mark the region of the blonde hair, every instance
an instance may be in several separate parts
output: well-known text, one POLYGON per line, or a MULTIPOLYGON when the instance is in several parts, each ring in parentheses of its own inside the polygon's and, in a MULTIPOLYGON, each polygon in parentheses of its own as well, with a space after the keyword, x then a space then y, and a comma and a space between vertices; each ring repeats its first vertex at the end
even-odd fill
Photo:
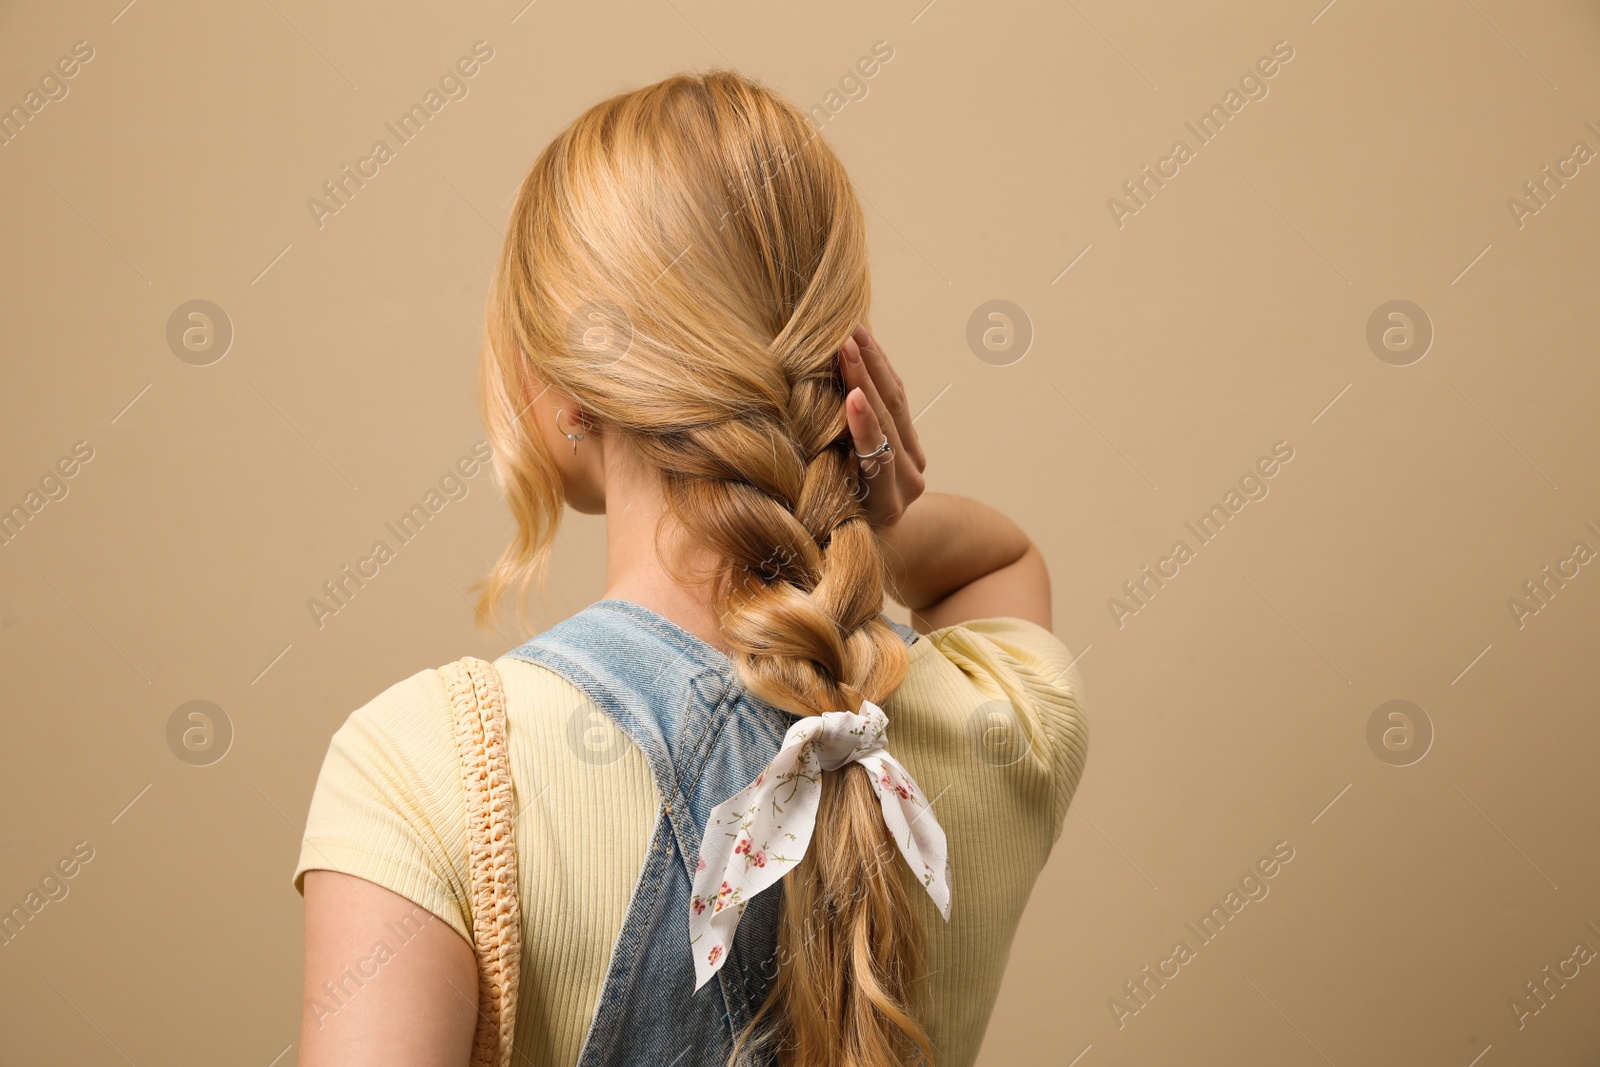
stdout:
MULTIPOLYGON (((662 478, 667 522, 722 561, 708 583, 732 659, 749 692, 798 716, 858 707, 862 697, 879 703, 903 681, 909 660, 904 642, 880 616, 888 577, 880 547, 862 506, 835 353, 868 311, 870 288, 863 215, 844 167, 797 108, 764 85, 729 70, 677 75, 607 99, 584 112, 543 150, 519 189, 488 302, 480 397, 498 472, 516 521, 515 536, 491 572, 478 606, 482 619, 513 591, 523 620, 530 585, 544 589, 545 569, 564 501, 559 477, 538 435, 521 416, 544 383, 570 398, 609 435, 621 435, 662 478)), ((854 763, 824 774, 816 835, 802 863, 784 877, 776 976, 767 999, 732 1050, 768 1048, 792 1067, 897 1067, 934 1058, 921 1018, 926 937, 907 885, 916 888, 889 835, 867 771, 854 763)), ((696 584, 668 559, 675 580, 696 584)))

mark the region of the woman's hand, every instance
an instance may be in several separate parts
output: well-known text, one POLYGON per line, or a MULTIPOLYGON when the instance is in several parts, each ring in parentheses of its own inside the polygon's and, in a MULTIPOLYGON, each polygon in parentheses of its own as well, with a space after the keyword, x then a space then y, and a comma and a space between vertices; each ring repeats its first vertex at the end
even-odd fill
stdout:
POLYGON ((858 327, 840 350, 841 373, 847 393, 845 403, 847 419, 857 455, 870 453, 879 448, 887 437, 893 453, 889 456, 857 461, 858 494, 866 509, 869 521, 880 533, 898 523, 908 506, 924 492, 926 459, 916 435, 901 379, 891 366, 887 356, 863 325, 858 327))
POLYGON ((975 618, 1020 617, 1048 629, 1052 626, 1050 582, 1043 556, 1017 524, 995 509, 966 498, 937 493, 924 496, 926 460, 912 424, 903 384, 880 346, 862 326, 841 347, 840 360, 846 391, 846 413, 856 454, 872 453, 888 437, 893 453, 890 459, 858 461, 859 493, 878 538, 889 573, 890 594, 912 610, 913 625, 923 633, 975 618), (902 523, 913 502, 921 500, 902 523))

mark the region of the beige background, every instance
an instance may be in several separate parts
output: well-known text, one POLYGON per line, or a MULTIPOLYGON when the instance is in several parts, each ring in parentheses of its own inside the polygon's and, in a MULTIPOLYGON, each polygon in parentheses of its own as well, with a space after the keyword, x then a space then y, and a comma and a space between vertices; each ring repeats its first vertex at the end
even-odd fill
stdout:
MULTIPOLYGON (((1600 952, 1594 677, 1600 565, 1588 564, 1520 628, 1507 602, 1581 540, 1600 551, 1594 312, 1600 163, 1589 163, 1519 228, 1506 201, 1582 142, 1600 152, 1600 15, 1575 0, 1531 8, 1504 0, 1198 5, 900 3, 751 6, 702 0, 439 7, 111 0, 5 8, 0 17, 0 105, 12 106, 80 39, 95 55, 0 153, 4 366, 0 508, 17 504, 78 440, 94 455, 0 553, 6 734, 0 773, 0 906, 10 909, 80 840, 95 856, 0 954, 4 1063, 292 1065, 299 1016, 301 903, 288 882, 326 740, 351 711, 400 677, 466 654, 493 656, 523 635, 477 632, 464 599, 510 529, 486 474, 319 629, 305 604, 483 436, 470 393, 485 287, 511 194, 540 147, 589 103, 679 70, 731 64, 812 107, 881 39, 894 55, 824 127, 869 204, 878 331, 907 380, 936 489, 978 496, 1017 517, 1051 561, 1057 631, 1081 658, 1094 730, 1088 772, 1017 941, 984 1064, 1581 1064, 1600 1055, 1600 963, 1591 962, 1520 1026, 1509 1002, 1583 943, 1600 952), (469 87, 319 230, 305 204, 480 39, 495 50, 469 87), (1175 543, 1278 440, 1295 450, 1268 487, 1120 628, 1107 602, 1175 543), (1108 204, 1280 41, 1295 57, 1120 229, 1108 204), (225 358, 206 367, 180 362, 165 340, 168 316, 194 298, 219 304, 236 332, 225 358), (970 314, 991 298, 1017 303, 1035 334, 1026 356, 1002 366, 979 360, 964 340, 970 314), (1394 298, 1420 304, 1437 334, 1421 361, 1395 367, 1368 348, 1367 319, 1394 298), (167 746, 168 718, 195 698, 217 703, 236 734, 219 763, 187 766, 167 746), (1416 703, 1436 734, 1423 760, 1396 767, 1368 747, 1368 718, 1394 698, 1416 703), (1280 840, 1295 855, 1211 945, 1186 931, 1280 840), (1108 1002, 1182 938, 1197 956, 1120 1027, 1108 1002)), ((569 515, 540 628, 596 599, 603 584, 603 521, 569 515)))

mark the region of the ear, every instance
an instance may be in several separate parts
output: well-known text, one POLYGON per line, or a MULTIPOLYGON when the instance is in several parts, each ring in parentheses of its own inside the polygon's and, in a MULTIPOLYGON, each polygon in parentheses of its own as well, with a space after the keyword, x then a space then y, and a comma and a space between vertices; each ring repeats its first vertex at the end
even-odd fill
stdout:
POLYGON ((557 403, 554 416, 556 430, 563 434, 589 433, 589 429, 583 420, 581 411, 574 405, 570 403, 557 403))
POLYGON ((559 427, 563 433, 572 432, 581 432, 590 436, 598 436, 601 428, 600 423, 592 413, 569 395, 559 390, 552 389, 544 398, 550 403, 552 410, 561 409, 559 427))
POLYGON ((547 385, 524 356, 523 370, 520 376, 523 386, 523 402, 525 406, 531 406, 545 392, 547 385))

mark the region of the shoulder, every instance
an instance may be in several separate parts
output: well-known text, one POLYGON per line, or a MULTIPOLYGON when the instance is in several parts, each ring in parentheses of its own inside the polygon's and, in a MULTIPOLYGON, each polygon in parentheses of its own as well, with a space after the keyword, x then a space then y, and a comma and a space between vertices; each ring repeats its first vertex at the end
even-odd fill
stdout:
POLYGON ((368 734, 396 739, 419 738, 441 733, 437 728, 441 720, 448 722, 450 715, 450 703, 440 668, 426 668, 393 683, 350 713, 335 735, 368 734))
POLYGON ((584 690, 555 669, 508 654, 494 661, 504 694, 509 729, 518 767, 542 784, 539 791, 554 790, 554 795, 580 805, 592 801, 594 789, 603 788, 639 804, 649 804, 655 789, 647 759, 630 736, 609 717, 584 690))
MULTIPOLYGON (((335 745, 359 745, 374 755, 382 754, 388 762, 418 772, 459 767, 458 723, 464 702, 473 696, 472 676, 462 668, 468 664, 480 668, 485 661, 472 656, 421 670, 393 684, 351 713, 333 737, 335 745)), ((508 712, 534 707, 545 711, 578 693, 565 679, 543 667, 504 654, 489 664, 508 712)))
MULTIPOLYGON (((471 684, 455 669, 460 660, 418 672, 397 682, 351 713, 336 733, 329 749, 357 759, 368 768, 420 789, 431 802, 453 804, 464 796, 458 726, 461 701, 472 694, 471 684)), ((526 756, 534 755, 558 736, 592 729, 599 713, 593 702, 565 677, 547 667, 505 653, 490 663, 502 697, 509 732, 520 736, 522 743, 514 746, 526 756)))
POLYGON ((996 650, 1020 662, 1056 667, 1058 673, 1073 661, 1073 655, 1063 642, 1051 631, 1032 621, 1013 617, 996 617, 970 620, 938 629, 922 636, 943 651, 953 650, 959 653, 962 648, 975 646, 989 650, 996 650))
POLYGON ((489 664, 472 656, 416 672, 388 687, 349 715, 332 739, 330 756, 336 751, 355 758, 374 773, 382 773, 417 790, 417 801, 453 805, 465 791, 461 779, 461 715, 484 691, 476 669, 488 668, 496 684, 508 719, 544 718, 577 702, 581 694, 562 677, 541 666, 503 655, 489 664))
POLYGON ((375 781, 371 784, 409 789, 418 804, 448 800, 439 793, 449 791, 449 783, 460 778, 452 706, 441 671, 431 667, 415 673, 391 685, 349 714, 335 733, 329 745, 328 769, 362 772, 375 781))
POLYGON ((544 665, 507 654, 495 659, 494 664, 505 695, 507 708, 524 715, 531 712, 542 718, 569 716, 578 705, 587 703, 583 693, 565 677, 544 665))
POLYGON ((922 635, 929 648, 917 658, 933 662, 921 668, 927 675, 970 687, 967 733, 977 739, 978 754, 987 762, 1006 766, 1030 763, 1047 772, 1052 782, 1053 814, 1057 834, 1085 768, 1089 736, 1087 701, 1075 656, 1053 632, 1033 622, 1019 618, 999 617, 965 621, 922 635))
POLYGON ((351 712, 330 739, 312 798, 294 886, 303 891, 303 873, 309 869, 332 869, 364 878, 410 899, 443 918, 467 938, 470 919, 465 893, 467 845, 466 792, 458 755, 453 712, 442 675, 431 667, 397 681, 351 712))
POLYGON ((929 646, 923 656, 936 656, 961 672, 1011 690, 1020 689, 1026 695, 1065 700, 1082 716, 1082 680, 1076 665, 1077 658, 1055 634, 1036 623, 1019 618, 1001 617, 973 620, 947 626, 922 636, 929 646))

